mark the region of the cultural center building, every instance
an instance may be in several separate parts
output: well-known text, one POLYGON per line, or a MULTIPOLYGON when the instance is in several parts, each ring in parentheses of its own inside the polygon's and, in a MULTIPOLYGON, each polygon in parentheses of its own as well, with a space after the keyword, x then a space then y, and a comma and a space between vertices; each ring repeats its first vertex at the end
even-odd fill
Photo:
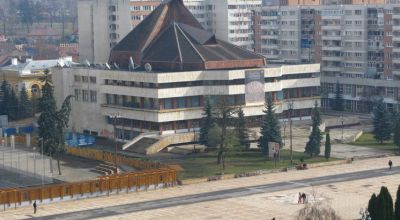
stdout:
POLYGON ((241 106, 250 124, 257 126, 261 121, 266 97, 271 95, 276 103, 276 110, 284 119, 290 106, 293 110, 292 116, 301 119, 309 118, 311 109, 316 101, 321 100, 318 93, 320 85, 320 64, 269 66, 263 56, 218 39, 211 33, 207 32, 183 4, 181 0, 169 0, 161 4, 112 49, 108 64, 84 65, 72 67, 57 67, 53 71, 56 98, 59 105, 67 95, 75 95, 71 117, 71 130, 102 136, 110 136, 113 132, 113 121, 109 116, 120 115, 116 128, 118 139, 131 140, 143 133, 152 133, 161 135, 190 132, 200 127, 204 104, 207 97, 213 102, 224 95, 232 106, 241 106))

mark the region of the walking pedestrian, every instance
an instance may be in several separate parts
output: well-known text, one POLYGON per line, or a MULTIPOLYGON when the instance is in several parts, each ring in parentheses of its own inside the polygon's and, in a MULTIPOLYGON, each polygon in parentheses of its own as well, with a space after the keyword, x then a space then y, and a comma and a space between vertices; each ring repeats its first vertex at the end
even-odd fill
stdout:
POLYGON ((37 210, 37 205, 36 201, 34 201, 33 206, 34 210, 34 214, 36 214, 37 210))
POLYGON ((389 165, 389 169, 393 169, 392 168, 393 163, 390 159, 388 163, 389 165))
POLYGON ((302 199, 302 195, 299 191, 298 198, 298 204, 301 204, 302 199))
POLYGON ((306 202, 306 195, 304 192, 302 195, 302 203, 305 204, 306 202))

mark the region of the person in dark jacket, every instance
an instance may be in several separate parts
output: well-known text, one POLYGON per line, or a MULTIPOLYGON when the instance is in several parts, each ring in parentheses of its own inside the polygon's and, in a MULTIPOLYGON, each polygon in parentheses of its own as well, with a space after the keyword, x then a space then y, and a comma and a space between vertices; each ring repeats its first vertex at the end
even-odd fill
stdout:
POLYGON ((36 214, 37 210, 37 205, 36 201, 34 201, 33 206, 34 210, 34 214, 36 214))

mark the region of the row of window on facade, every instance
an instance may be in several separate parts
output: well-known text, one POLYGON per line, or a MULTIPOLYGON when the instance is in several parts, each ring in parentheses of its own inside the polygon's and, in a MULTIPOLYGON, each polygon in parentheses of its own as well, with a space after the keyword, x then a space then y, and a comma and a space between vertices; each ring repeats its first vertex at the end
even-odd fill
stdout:
MULTIPOLYGON (((197 96, 185 97, 173 98, 159 99, 140 97, 129 96, 112 94, 106 94, 106 104, 109 105, 120 106, 130 108, 148 109, 152 110, 175 109, 193 108, 200 107, 204 106, 205 99, 209 98, 211 105, 217 105, 218 101, 223 97, 227 100, 228 104, 233 106, 246 105, 246 95, 242 94, 238 95, 220 96, 215 95, 206 97, 204 96, 197 96)), ((274 101, 282 101, 286 99, 305 98, 310 97, 314 97, 319 96, 319 91, 318 87, 308 87, 304 88, 298 88, 286 89, 282 91, 266 93, 265 96, 267 100, 268 97, 272 97, 274 101)))
MULTIPOLYGON (((134 81, 111 80, 107 79, 105 81, 105 85, 121 86, 132 87, 145 88, 156 89, 179 88, 187 87, 202 86, 209 86, 232 85, 245 85, 245 79, 241 79, 225 80, 214 80, 192 81, 181 82, 169 83, 162 83, 158 84, 154 83, 150 83, 134 81)), ((279 77, 271 77, 265 78, 265 83, 275 82, 279 82, 280 80, 301 79, 312 78, 317 77, 320 73, 306 73, 302 74, 296 74, 286 75, 279 77)))
POLYGON ((74 75, 74 82, 76 82, 81 83, 79 82, 85 83, 89 83, 96 84, 96 77, 92 76, 88 76, 74 75))
MULTIPOLYGON (((131 140, 137 136, 141 133, 149 131, 179 131, 186 132, 191 131, 195 128, 199 128, 201 125, 201 119, 186 120, 166 122, 159 123, 141 120, 137 120, 124 118, 117 121, 112 120, 114 119, 107 118, 109 124, 116 125, 116 138, 123 140, 131 140)), ((277 117, 282 119, 290 117, 300 118, 305 117, 309 117, 311 114, 311 108, 306 108, 304 109, 294 109, 290 112, 286 110, 284 112, 277 114, 277 117)), ((256 127, 261 125, 263 115, 258 116, 254 116, 246 117, 247 126, 252 127, 256 127)))
POLYGON ((82 102, 98 103, 97 102, 97 91, 91 90, 75 89, 74 91, 75 101, 82 102))
MULTIPOLYGON (((367 86, 357 85, 339 84, 339 88, 342 93, 346 95, 350 95, 360 97, 366 96, 364 95, 373 96, 373 95, 391 98, 400 98, 398 90, 399 90, 399 88, 389 87, 377 87, 367 86), (395 97, 396 95, 397 93, 397 97, 395 97)), ((335 93, 336 91, 336 84, 328 83, 323 83, 320 87, 326 88, 329 93, 335 93)))

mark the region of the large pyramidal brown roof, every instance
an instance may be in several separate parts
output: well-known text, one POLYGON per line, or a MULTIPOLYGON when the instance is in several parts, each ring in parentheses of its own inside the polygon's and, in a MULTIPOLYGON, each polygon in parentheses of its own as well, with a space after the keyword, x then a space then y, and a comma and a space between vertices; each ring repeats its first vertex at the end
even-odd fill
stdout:
POLYGON ((177 71, 196 70, 219 69, 249 68, 265 66, 266 62, 264 57, 229 43, 216 39, 215 35, 206 31, 190 12, 183 4, 182 0, 167 0, 162 3, 133 30, 112 49, 109 61, 115 63, 124 68, 128 68, 131 56, 135 64, 143 66, 148 62, 154 70, 169 71, 177 71))

